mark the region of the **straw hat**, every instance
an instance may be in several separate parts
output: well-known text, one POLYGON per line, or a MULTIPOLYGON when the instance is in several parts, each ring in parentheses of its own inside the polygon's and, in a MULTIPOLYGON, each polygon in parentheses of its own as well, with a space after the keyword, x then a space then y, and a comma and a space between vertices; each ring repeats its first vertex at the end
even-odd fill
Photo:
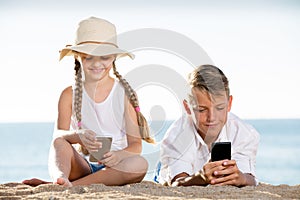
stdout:
POLYGON ((65 56, 74 55, 75 52, 83 53, 95 56, 101 56, 115 54, 119 57, 128 56, 133 59, 134 55, 124 50, 118 48, 117 43, 117 38, 116 29, 114 25, 106 20, 94 17, 89 18, 84 20, 80 22, 76 34, 75 45, 68 45, 60 51, 60 60, 65 56))

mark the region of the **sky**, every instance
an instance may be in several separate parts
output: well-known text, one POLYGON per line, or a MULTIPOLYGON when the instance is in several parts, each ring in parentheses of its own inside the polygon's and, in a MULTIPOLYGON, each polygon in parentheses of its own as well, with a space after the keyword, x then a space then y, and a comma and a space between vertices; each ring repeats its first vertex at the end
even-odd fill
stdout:
POLYGON ((185 95, 182 84, 188 75, 196 66, 210 62, 223 70, 229 79, 233 103, 232 112, 245 119, 300 118, 300 95, 299 91, 300 81, 298 77, 300 73, 300 2, 296 0, 250 1, 201 1, 186 1, 166 0, 140 1, 136 0, 120 1, 109 1, 91 0, 81 1, 69 0, 57 2, 37 0, 20 1, 16 0, 0 0, 0 48, 1 68, 0 89, 2 94, 0 100, 0 122, 54 122, 57 116, 57 104, 61 91, 74 82, 73 57, 68 57, 59 62, 59 52, 65 45, 74 43, 77 24, 83 19, 94 16, 106 19, 116 25, 119 36, 119 47, 132 51, 137 57, 133 60, 122 58, 117 61, 117 69, 134 87, 138 94, 142 111, 148 120, 175 119, 182 114, 182 101, 185 95))

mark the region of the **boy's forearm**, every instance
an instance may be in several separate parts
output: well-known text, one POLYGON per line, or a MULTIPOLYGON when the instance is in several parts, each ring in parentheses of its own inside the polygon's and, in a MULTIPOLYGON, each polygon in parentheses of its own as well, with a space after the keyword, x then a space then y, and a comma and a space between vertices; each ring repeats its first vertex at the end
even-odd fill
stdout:
POLYGON ((201 186, 205 186, 207 185, 206 180, 203 173, 200 171, 192 175, 188 175, 188 174, 184 172, 175 176, 172 180, 171 185, 174 186, 196 186, 194 185, 201 186))
POLYGON ((248 173, 244 173, 245 181, 246 179, 245 185, 242 186, 255 186, 256 185, 256 181, 254 176, 253 175, 248 173))
POLYGON ((178 174, 174 177, 173 178, 171 181, 171 184, 178 179, 187 177, 190 175, 185 172, 181 172, 183 173, 178 174))

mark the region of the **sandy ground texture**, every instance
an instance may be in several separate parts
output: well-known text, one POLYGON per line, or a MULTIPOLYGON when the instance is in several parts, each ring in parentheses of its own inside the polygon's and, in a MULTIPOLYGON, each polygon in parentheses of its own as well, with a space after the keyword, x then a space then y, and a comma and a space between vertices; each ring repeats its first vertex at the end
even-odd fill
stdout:
POLYGON ((171 187, 163 186, 147 181, 143 181, 142 183, 126 185, 124 186, 106 186, 102 184, 98 184, 87 186, 77 186, 69 188, 57 185, 49 184, 33 187, 19 183, 12 183, 0 184, 0 199, 47 199, 51 200, 60 199, 120 199, 124 200, 153 199, 300 199, 300 185, 295 186, 281 185, 277 186, 260 183, 257 187, 250 186, 239 188, 231 186, 213 186, 203 187, 199 186, 185 187, 171 187))

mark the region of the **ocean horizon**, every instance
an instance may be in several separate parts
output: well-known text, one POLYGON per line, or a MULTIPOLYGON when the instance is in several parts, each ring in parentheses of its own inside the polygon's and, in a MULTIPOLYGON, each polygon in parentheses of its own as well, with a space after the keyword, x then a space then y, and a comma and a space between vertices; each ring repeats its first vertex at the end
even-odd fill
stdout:
MULTIPOLYGON (((0 165, 0 183, 17 182, 34 177, 46 180, 51 181, 48 171, 48 154, 53 132, 54 122, 11 122, 7 123, 0 123, 0 154, 1 158, 0 165)), ((256 168, 256 173, 259 181, 275 185, 285 184, 290 185, 296 185, 300 184, 300 160, 298 159, 300 152, 300 119, 250 119, 245 121, 254 126, 260 134, 260 143, 257 155, 256 168)), ((143 142, 143 150, 142 155, 148 160, 149 164, 148 172, 144 180, 153 180, 155 168, 157 163, 159 153, 159 142, 163 137, 166 130, 174 120, 167 121, 155 121, 149 123, 150 128, 155 134, 155 138, 158 144, 152 145, 143 142)))

